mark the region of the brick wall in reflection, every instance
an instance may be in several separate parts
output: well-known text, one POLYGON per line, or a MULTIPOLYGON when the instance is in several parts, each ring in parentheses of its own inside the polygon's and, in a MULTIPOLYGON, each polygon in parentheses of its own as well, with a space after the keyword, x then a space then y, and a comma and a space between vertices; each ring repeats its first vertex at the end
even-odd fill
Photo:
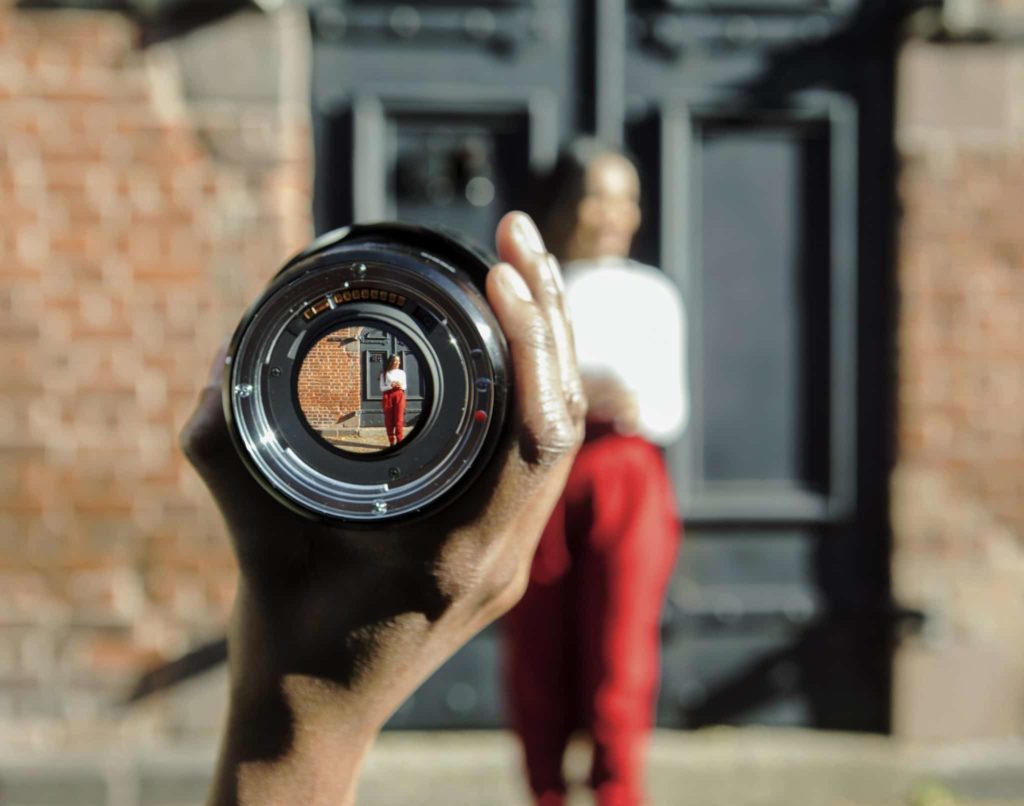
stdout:
POLYGON ((297 381, 297 389, 300 407, 310 425, 317 430, 336 427, 357 428, 361 425, 359 417, 363 384, 359 336, 363 331, 362 326, 337 330, 322 338, 310 349, 303 360, 297 381))
POLYGON ((167 61, 136 46, 134 28, 121 16, 108 13, 15 11, 4 1, 0 6, 0 415, 0 725, 70 724, 109 714, 107 706, 141 668, 222 630, 234 585, 234 563, 215 510, 177 449, 176 436, 196 400, 215 352, 247 304, 285 257, 306 240, 309 193, 306 122, 285 120, 276 106, 191 110, 167 61))

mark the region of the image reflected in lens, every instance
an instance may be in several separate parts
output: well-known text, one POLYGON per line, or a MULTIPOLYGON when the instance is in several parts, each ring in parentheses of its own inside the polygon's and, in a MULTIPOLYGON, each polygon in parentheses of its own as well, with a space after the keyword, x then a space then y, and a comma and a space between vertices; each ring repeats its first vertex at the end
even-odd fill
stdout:
POLYGON ((332 447, 345 452, 363 454, 386 450, 410 440, 428 409, 427 390, 418 355, 403 341, 400 333, 379 327, 351 326, 334 330, 318 338, 302 360, 297 379, 297 394, 299 405, 307 424, 318 436, 332 447))

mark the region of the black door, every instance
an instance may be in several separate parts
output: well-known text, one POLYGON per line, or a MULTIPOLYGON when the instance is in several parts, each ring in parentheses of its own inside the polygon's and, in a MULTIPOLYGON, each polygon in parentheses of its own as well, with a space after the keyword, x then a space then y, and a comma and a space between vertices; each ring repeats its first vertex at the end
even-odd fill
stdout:
MULTIPOLYGON (((628 146, 643 170, 644 220, 635 256, 666 271, 680 286, 687 305, 692 418, 687 436, 667 451, 688 531, 664 619, 665 654, 659 720, 666 726, 752 722, 885 731, 888 724, 889 668, 887 498, 889 406, 889 318, 893 207, 893 67, 899 4, 886 0, 511 0, 436 0, 399 4, 373 0, 337 1, 314 11, 313 101, 317 162, 315 209, 318 230, 355 221, 395 217, 451 225, 489 244, 499 214, 521 202, 526 171, 551 163, 560 144, 585 131, 628 146)), ((500 723, 495 634, 492 628, 441 669, 394 718, 395 726, 486 726, 500 723)))
POLYGON ((410 427, 416 424, 422 411, 425 389, 417 356, 397 337, 383 330, 366 328, 360 336, 360 357, 362 369, 361 412, 361 427, 384 427, 382 402, 383 396, 379 380, 391 356, 398 355, 401 360, 401 367, 406 373, 406 396, 405 426, 410 427))

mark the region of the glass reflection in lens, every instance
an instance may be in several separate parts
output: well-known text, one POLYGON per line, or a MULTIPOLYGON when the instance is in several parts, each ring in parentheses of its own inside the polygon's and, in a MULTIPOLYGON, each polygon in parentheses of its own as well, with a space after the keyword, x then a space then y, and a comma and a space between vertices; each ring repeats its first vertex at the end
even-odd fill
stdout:
POLYGON ((426 391, 418 356, 401 338, 400 334, 386 329, 362 326, 352 326, 334 330, 319 338, 303 358, 297 381, 297 395, 300 408, 309 427, 323 440, 336 449, 354 453, 374 453, 409 440, 427 409, 426 391))

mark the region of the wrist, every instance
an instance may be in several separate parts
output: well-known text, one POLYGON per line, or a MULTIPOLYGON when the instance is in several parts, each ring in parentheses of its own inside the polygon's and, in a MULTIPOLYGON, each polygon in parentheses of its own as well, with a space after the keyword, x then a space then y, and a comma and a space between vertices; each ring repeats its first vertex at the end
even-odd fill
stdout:
POLYGON ((209 801, 209 806, 228 806, 271 803, 302 803, 311 806, 354 805, 359 775, 366 756, 372 747, 378 732, 356 715, 345 713, 344 703, 321 681, 301 676, 285 677, 278 692, 270 692, 263 702, 255 703, 248 694, 240 698, 233 695, 213 789, 209 801))
POLYGON ((372 712, 372 700, 357 694, 338 680, 333 663, 321 668, 316 659, 303 652, 294 632, 289 632, 276 619, 269 625, 261 615, 267 612, 247 595, 243 583, 236 604, 229 640, 230 701, 217 770, 208 806, 274 803, 303 803, 312 806, 354 803, 359 772, 385 718, 372 712))

